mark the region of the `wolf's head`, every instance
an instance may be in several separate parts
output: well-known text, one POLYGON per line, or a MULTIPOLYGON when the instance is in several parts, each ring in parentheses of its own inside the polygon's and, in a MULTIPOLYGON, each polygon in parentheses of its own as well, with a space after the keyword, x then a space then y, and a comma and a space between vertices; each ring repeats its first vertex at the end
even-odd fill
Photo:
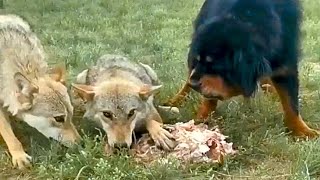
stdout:
POLYGON ((74 91, 84 100, 86 101, 86 109, 85 118, 95 119, 101 123, 108 137, 108 144, 112 147, 117 148, 126 147, 130 147, 132 143, 132 135, 135 128, 145 125, 145 122, 150 110, 150 104, 153 100, 153 93, 162 86, 155 86, 143 84, 138 84, 122 79, 113 79, 95 86, 73 84, 74 91))
POLYGON ((71 105, 70 98, 68 94, 66 86, 64 84, 64 75, 63 71, 57 69, 57 71, 51 75, 53 77, 43 77, 36 80, 31 80, 19 72, 14 75, 15 82, 18 88, 18 90, 15 95, 21 105, 21 107, 16 115, 21 118, 31 126, 35 128, 44 135, 49 138, 52 138, 67 146, 76 143, 80 138, 80 137, 72 122, 73 112, 73 106, 71 105))

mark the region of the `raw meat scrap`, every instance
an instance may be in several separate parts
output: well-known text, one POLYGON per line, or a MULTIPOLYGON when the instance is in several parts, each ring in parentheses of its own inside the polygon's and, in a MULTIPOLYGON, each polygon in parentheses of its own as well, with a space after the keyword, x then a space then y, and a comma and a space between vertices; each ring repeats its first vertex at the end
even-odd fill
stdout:
POLYGON ((195 125, 193 120, 186 123, 177 123, 173 125, 164 125, 174 137, 177 143, 176 147, 170 152, 166 152, 156 147, 149 135, 145 134, 139 140, 133 149, 134 155, 137 160, 141 162, 149 162, 165 156, 169 156, 183 161, 194 162, 207 162, 218 163, 222 161, 225 155, 232 155, 237 152, 232 147, 233 143, 228 143, 224 140, 228 137, 220 133, 219 129, 209 130, 207 125, 203 124, 195 125))

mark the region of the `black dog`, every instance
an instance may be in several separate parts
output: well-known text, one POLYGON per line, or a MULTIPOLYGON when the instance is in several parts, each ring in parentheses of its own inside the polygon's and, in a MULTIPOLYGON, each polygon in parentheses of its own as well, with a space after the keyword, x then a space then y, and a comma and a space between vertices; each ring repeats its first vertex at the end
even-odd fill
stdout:
POLYGON ((194 23, 194 32, 188 55, 189 80, 176 96, 167 103, 173 105, 177 105, 190 90, 190 87, 199 92, 204 96, 202 104, 198 112, 198 118, 206 118, 216 107, 218 100, 224 100, 235 96, 242 95, 246 97, 251 97, 256 92, 259 81, 265 79, 270 81, 278 93, 280 97, 285 115, 284 123, 293 134, 297 136, 317 137, 320 133, 312 129, 307 126, 301 117, 299 112, 298 91, 299 87, 298 70, 301 7, 298 0, 206 0, 203 5, 194 23))

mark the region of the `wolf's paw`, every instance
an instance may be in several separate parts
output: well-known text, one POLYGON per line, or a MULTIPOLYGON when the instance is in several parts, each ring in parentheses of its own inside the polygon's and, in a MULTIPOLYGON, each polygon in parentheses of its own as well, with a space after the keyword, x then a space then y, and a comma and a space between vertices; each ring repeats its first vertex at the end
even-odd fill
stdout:
POLYGON ((159 105, 158 108, 163 110, 164 111, 169 112, 175 114, 180 114, 179 108, 171 106, 163 106, 159 105))
POLYGON ((170 149, 174 148, 175 144, 176 143, 172 140, 173 138, 173 136, 166 130, 160 127, 161 128, 157 131, 152 133, 152 134, 150 133, 151 136, 157 146, 161 146, 162 148, 166 150, 170 150, 170 149))
POLYGON ((149 133, 151 137, 157 146, 161 146, 163 149, 168 150, 169 150, 175 147, 176 144, 173 139, 174 139, 172 134, 171 134, 166 130, 161 127, 161 123, 159 123, 155 121, 153 121, 151 125, 150 127, 149 125, 149 133))
POLYGON ((26 153, 23 151, 13 151, 12 153, 11 151, 12 158, 12 162, 14 167, 18 167, 18 169, 25 169, 26 167, 30 167, 31 165, 30 161, 32 160, 31 156, 30 156, 26 153))
POLYGON ((30 110, 32 108, 32 104, 30 103, 24 103, 21 105, 23 111, 24 110, 30 110))

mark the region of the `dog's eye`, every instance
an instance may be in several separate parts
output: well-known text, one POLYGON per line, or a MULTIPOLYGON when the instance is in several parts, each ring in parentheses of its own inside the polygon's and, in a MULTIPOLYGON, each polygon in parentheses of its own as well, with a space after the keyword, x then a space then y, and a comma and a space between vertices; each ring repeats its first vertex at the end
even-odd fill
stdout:
POLYGON ((105 117, 111 119, 112 117, 112 113, 108 111, 104 111, 103 114, 105 117))
POLYGON ((129 111, 128 118, 130 118, 135 114, 136 110, 137 109, 133 109, 129 111))
POLYGON ((65 121, 65 117, 62 115, 63 116, 58 116, 54 117, 55 121, 59 123, 63 123, 65 121))

